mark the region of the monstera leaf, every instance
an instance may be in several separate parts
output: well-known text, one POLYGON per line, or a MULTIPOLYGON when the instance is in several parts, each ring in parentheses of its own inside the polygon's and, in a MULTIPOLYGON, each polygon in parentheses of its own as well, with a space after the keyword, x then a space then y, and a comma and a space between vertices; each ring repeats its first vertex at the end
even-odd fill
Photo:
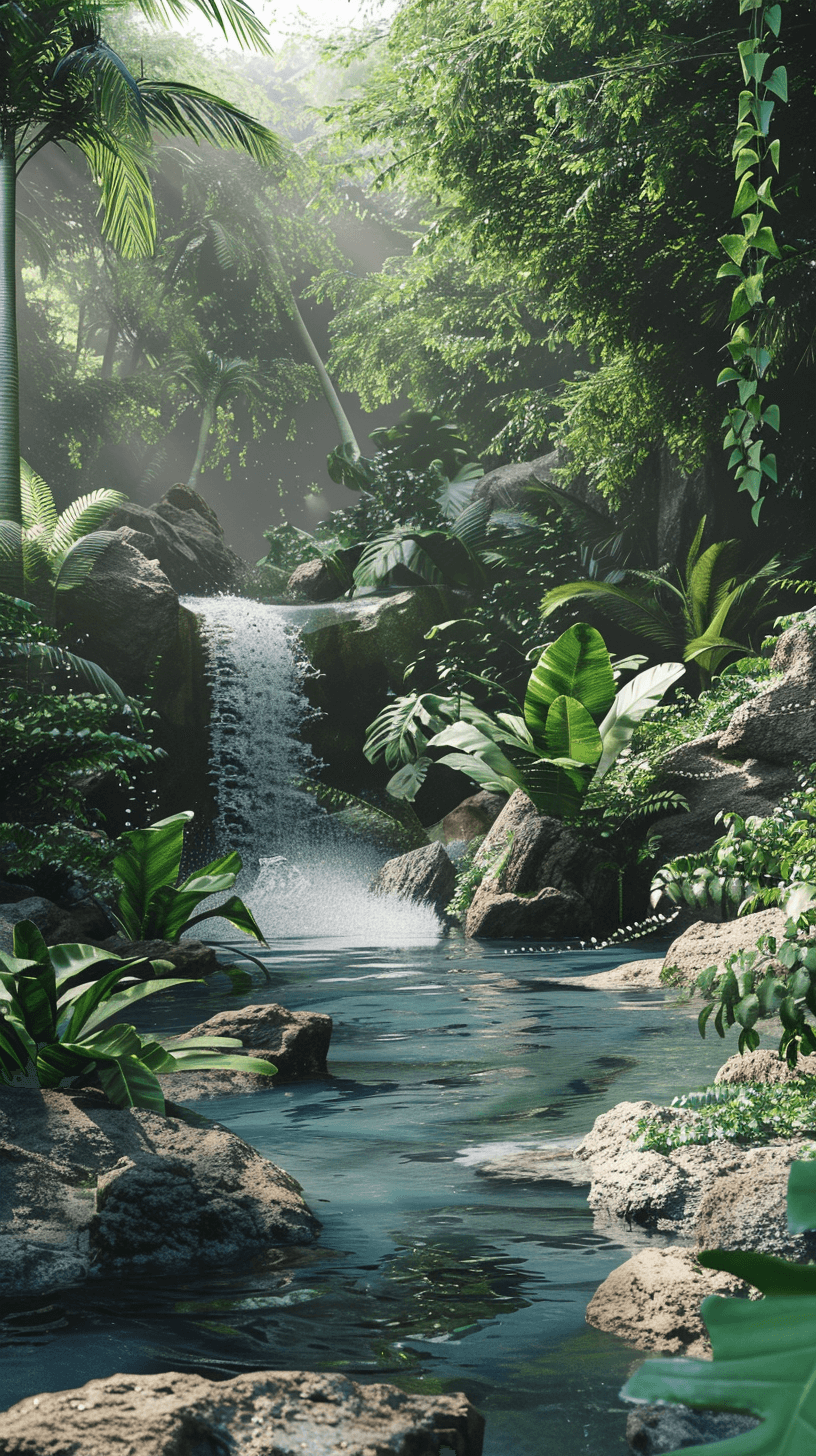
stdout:
MULTIPOLYGON (((703 1266, 727 1271, 753 1284, 765 1297, 757 1302, 712 1296, 703 1302, 702 1314, 711 1338, 713 1361, 675 1359, 646 1362, 625 1385, 623 1397, 641 1401, 681 1402, 692 1407, 745 1412, 761 1418, 761 1426, 723 1444, 726 1456, 812 1456, 816 1446, 816 1269, 753 1252, 713 1250, 698 1257, 703 1266)), ((816 1163, 794 1162, 788 1184, 788 1221, 792 1231, 802 1232, 816 1228, 816 1163)), ((688 1448, 685 1456, 703 1456, 709 1447, 688 1448)))

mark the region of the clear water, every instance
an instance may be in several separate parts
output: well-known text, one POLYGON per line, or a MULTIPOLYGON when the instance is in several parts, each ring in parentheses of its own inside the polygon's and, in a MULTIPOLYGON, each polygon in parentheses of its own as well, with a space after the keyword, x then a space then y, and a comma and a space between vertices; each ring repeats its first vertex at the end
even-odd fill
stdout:
POLYGON ((647 1097, 666 1102, 680 1089, 707 1082, 723 1058, 723 1046, 700 1040, 690 1007, 677 1006, 661 991, 594 992, 552 981, 617 964, 622 952, 520 953, 517 948, 443 940, 432 946, 352 949, 322 940, 280 941, 266 958, 271 980, 237 997, 225 976, 155 999, 144 1023, 181 1031, 226 1006, 272 1000, 334 1016, 329 1079, 196 1104, 297 1177, 324 1227, 315 1246, 272 1251, 221 1270, 93 1284, 53 1298, 1 1307, 3 1404, 46 1389, 64 1389, 107 1374, 188 1369, 223 1377, 248 1369, 328 1368, 365 1380, 390 1379, 415 1391, 465 1390, 487 1416, 486 1456, 606 1456, 624 1449, 625 1414, 616 1394, 640 1355, 635 1349, 585 1326, 584 1309, 598 1283, 629 1254, 623 1242, 595 1229, 583 1189, 560 1183, 519 1186, 480 1177, 479 1164, 506 1148, 576 1138, 617 1100, 647 1097))

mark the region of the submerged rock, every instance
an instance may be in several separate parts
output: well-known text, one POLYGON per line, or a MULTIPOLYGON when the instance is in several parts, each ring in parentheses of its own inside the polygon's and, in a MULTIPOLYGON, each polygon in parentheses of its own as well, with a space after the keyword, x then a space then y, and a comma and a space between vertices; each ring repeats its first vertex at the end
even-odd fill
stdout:
POLYGON ((465 923, 466 935, 477 938, 584 938, 615 925, 618 914, 618 887, 616 877, 609 872, 608 857, 557 819, 541 815, 522 791, 516 790, 496 820, 476 854, 476 862, 490 866, 469 907, 465 923))
POLYGON ((138 1456, 238 1456, 278 1456, 303 1450, 318 1456, 344 1451, 349 1456, 434 1456, 443 1448, 464 1456, 481 1456, 484 1420, 464 1395, 408 1395, 394 1386, 379 1384, 362 1386, 341 1375, 275 1371, 246 1373, 222 1382, 187 1373, 120 1375, 90 1382, 81 1388, 27 1398, 0 1415, 0 1451, 3 1456, 132 1456, 138 1448, 138 1456))
POLYGON ((332 1018, 326 1014, 306 1012, 292 1012, 276 1004, 266 1004, 222 1012, 192 1029, 186 1037, 209 1035, 239 1037, 247 1054, 274 1064, 277 1070, 274 1076, 223 1070, 165 1074, 159 1078, 165 1096, 179 1102, 186 1102, 233 1093, 270 1089, 283 1082, 328 1075, 327 1058, 332 1029, 332 1018))
POLYGON ((628 1415, 626 1435, 630 1449, 639 1456, 667 1456, 684 1448, 716 1443, 752 1430, 760 1423, 754 1416, 733 1413, 693 1410, 685 1405, 640 1406, 628 1415))
POLYGON ((753 950, 760 935, 771 934, 781 941, 787 917, 781 909, 771 908, 718 924, 695 920, 670 946, 663 961, 664 977, 668 984, 693 986, 700 974, 713 964, 722 967, 728 955, 745 950, 753 950))
POLYGON ((100 1092, 0 1087, 0 1287, 7 1296, 41 1293, 90 1278, 145 1269, 177 1270, 218 1265, 277 1244, 311 1242, 320 1225, 301 1198, 299 1184, 237 1136, 216 1124, 191 1125, 177 1116, 112 1107, 100 1092))
POLYGON ((596 1119, 593 1128, 576 1150, 575 1156, 589 1164, 591 1187, 588 1200, 599 1228, 640 1229, 675 1234, 700 1248, 748 1248, 799 1260, 812 1259, 816 1253, 816 1235, 791 1235, 787 1223, 786 1190, 791 1163, 814 1149, 813 1140, 800 1138, 747 1146, 723 1139, 707 1144, 686 1144, 665 1154, 638 1148, 633 1140, 641 1118, 654 1118, 665 1125, 689 1124, 693 1115, 688 1109, 662 1107, 645 1102, 622 1102, 596 1119))
POLYGON ((387 861, 371 882, 371 893, 379 895, 392 895, 418 903, 431 905, 441 917, 454 892, 456 875, 454 867, 442 845, 434 842, 387 861))
POLYGON ((597 1290, 586 1311, 587 1322, 597 1329, 614 1334, 644 1349, 697 1358, 711 1358, 711 1346, 700 1312, 701 1303, 709 1294, 748 1298, 749 1286, 732 1275, 707 1269, 699 1264, 692 1249, 672 1247, 643 1249, 610 1273, 597 1290))

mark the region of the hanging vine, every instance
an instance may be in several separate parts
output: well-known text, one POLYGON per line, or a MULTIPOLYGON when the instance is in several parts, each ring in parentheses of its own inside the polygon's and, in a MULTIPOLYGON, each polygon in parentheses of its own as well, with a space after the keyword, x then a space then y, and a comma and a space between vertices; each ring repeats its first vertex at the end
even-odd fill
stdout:
POLYGON ((730 233, 718 239, 729 257, 716 276, 739 279, 733 293, 729 318, 732 329, 728 348, 733 364, 721 371, 717 384, 736 384, 738 400, 726 414, 724 448, 731 450, 729 465, 739 483, 738 490, 747 492, 753 502, 751 516, 757 525, 767 482, 777 482, 777 457, 766 450, 762 432, 767 426, 778 432, 781 423, 778 404, 767 404, 760 388, 771 361, 771 317, 775 298, 764 296, 768 276, 781 253, 765 211, 779 211, 772 197, 774 174, 779 172, 780 142, 769 135, 776 100, 787 102, 787 72, 781 64, 770 70, 773 41, 780 36, 781 3, 764 4, 762 0, 740 0, 740 14, 750 14, 750 36, 738 46, 745 87, 739 93, 737 127, 733 150, 737 188, 732 217, 741 221, 743 232, 730 233))

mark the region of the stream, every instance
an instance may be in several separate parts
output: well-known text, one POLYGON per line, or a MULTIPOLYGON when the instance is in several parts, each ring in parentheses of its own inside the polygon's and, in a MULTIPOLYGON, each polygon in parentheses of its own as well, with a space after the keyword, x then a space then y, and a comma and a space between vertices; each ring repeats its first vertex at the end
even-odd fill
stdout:
POLYGON ((576 1139, 604 1109, 624 1099, 670 1100, 678 1089, 708 1082, 722 1059, 721 1043, 700 1040, 692 1011, 660 990, 592 991, 551 982, 621 963, 621 950, 525 952, 515 945, 466 943, 456 938, 356 949, 327 937, 280 941, 264 956, 270 978, 237 996, 225 974, 152 1000, 144 1025, 175 1034, 227 1007, 273 1001, 334 1016, 329 1078, 196 1104, 196 1109, 229 1127, 295 1176, 324 1227, 315 1246, 272 1250, 235 1267, 180 1276, 107 1280, 42 1300, 18 1301, 0 1320, 4 1404, 114 1373, 191 1370, 222 1378, 249 1369, 326 1369, 367 1381, 385 1378, 413 1391, 464 1390, 487 1417, 485 1456, 604 1456, 627 1450, 618 1391, 641 1354, 584 1324, 585 1306, 600 1281, 628 1255, 624 1232, 595 1231, 583 1188, 556 1182, 525 1186, 481 1177, 479 1164, 521 1146, 576 1139))

